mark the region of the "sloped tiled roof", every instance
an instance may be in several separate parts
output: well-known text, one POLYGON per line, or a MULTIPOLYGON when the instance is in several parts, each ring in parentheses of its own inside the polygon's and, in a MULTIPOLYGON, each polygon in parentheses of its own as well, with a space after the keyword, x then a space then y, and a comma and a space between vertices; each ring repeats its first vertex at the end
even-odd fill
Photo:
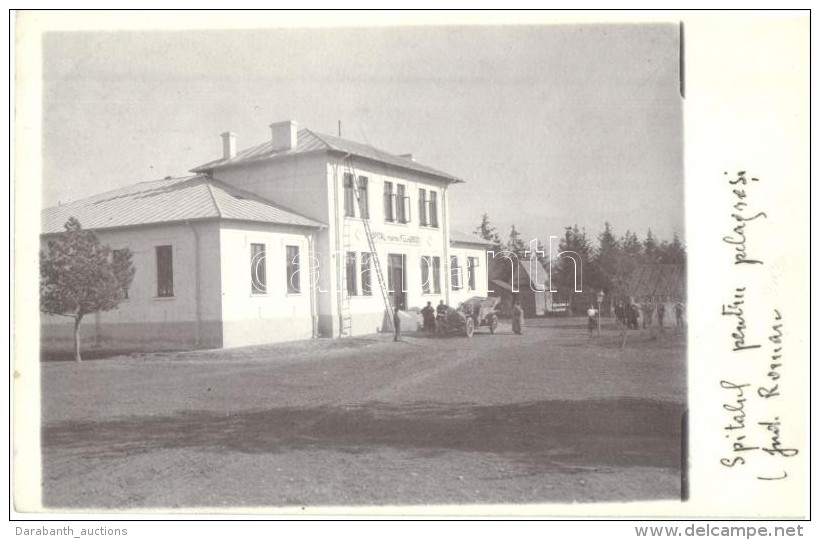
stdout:
POLYGON ((662 296, 669 296, 679 298, 685 297, 686 291, 686 272, 683 264, 674 264, 646 263, 638 266, 627 276, 624 283, 618 285, 619 293, 637 297, 662 296))
POLYGON ((464 233, 460 231, 450 231, 449 235, 451 245, 457 243, 482 245, 490 247, 494 246, 493 243, 483 239, 471 234, 464 233))
POLYGON ((526 260, 522 259, 519 263, 520 276, 519 281, 528 280, 530 288, 534 291, 539 291, 546 290, 549 286, 549 272, 545 266, 536 259, 530 259, 526 260))
POLYGON ((335 151, 347 154, 347 153, 367 159, 384 163, 397 167, 428 174, 459 183, 463 181, 450 174, 416 162, 409 158, 403 157, 363 144, 333 136, 314 132, 308 129, 300 129, 297 134, 297 143, 295 148, 284 150, 273 150, 273 146, 270 140, 259 145, 237 152, 236 157, 225 159, 218 159, 199 166, 190 171, 195 172, 203 172, 230 165, 243 164, 298 154, 320 151, 335 151))
POLYGON ((41 233, 46 234, 62 232, 69 217, 76 217, 85 229, 100 229, 205 219, 224 219, 312 227, 322 227, 321 223, 286 209, 258 196, 202 175, 187 177, 144 182, 59 206, 47 208, 42 211, 41 233))

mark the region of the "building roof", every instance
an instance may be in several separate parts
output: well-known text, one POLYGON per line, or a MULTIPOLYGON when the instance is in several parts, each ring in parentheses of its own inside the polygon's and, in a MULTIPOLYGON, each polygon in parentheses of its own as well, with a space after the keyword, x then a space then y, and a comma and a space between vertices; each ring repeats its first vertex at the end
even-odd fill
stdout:
POLYGON ((464 233, 460 231, 450 231, 449 235, 451 244, 461 243, 462 244, 470 244, 493 247, 493 243, 471 234, 464 233))
POLYGON ((644 263, 639 265, 631 271, 621 283, 617 284, 616 288, 620 294, 636 297, 664 296, 684 299, 686 291, 686 272, 683 264, 644 263))
POLYGON ((46 234, 63 232, 65 223, 72 215, 87 229, 100 229, 207 219, 222 219, 310 227, 322 227, 321 223, 291 211, 249 192, 235 188, 217 180, 201 175, 166 179, 140 183, 66 204, 48 208, 42 210, 41 233, 46 234))
POLYGON ((297 134, 297 143, 294 148, 283 150, 273 150, 273 145, 270 140, 256 146, 237 152, 235 158, 219 158, 190 170, 196 173, 211 171, 220 167, 251 163, 261 161, 299 154, 323 151, 334 151, 388 164, 396 167, 440 177, 454 183, 464 182, 450 174, 419 163, 408 157, 403 157, 360 143, 325 134, 321 134, 308 129, 300 129, 297 134))
POLYGON ((519 259, 519 268, 520 276, 519 281, 526 279, 529 283, 530 288, 534 291, 544 291, 549 289, 549 271, 541 262, 536 259, 519 259))

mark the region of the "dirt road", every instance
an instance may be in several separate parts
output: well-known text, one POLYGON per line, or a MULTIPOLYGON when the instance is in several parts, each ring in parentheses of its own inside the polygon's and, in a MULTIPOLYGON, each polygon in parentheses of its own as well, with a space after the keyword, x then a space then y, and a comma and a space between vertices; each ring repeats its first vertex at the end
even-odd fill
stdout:
POLYGON ((523 336, 514 335, 504 323, 495 336, 483 330, 472 338, 408 336, 398 344, 385 335, 228 350, 140 355, 85 362, 43 362, 43 503, 52 507, 115 508, 153 508, 524 503, 678 498, 680 491, 680 420, 685 404, 685 348, 683 338, 669 333, 654 341, 636 333, 623 351, 614 330, 588 344, 582 320, 530 320, 523 336))

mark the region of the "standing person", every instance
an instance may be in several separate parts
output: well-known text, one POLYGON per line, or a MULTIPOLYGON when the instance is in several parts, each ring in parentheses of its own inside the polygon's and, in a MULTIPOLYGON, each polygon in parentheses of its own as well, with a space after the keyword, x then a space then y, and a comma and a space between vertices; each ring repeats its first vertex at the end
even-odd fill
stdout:
POLYGON ((642 318, 642 327, 645 329, 651 326, 652 322, 653 306, 648 299, 645 299, 641 306, 642 318))
POLYGON ((657 306, 657 310, 658 325, 662 330, 664 326, 665 310, 665 305, 663 302, 659 302, 657 306))
POLYGON ((620 326, 624 323, 624 310, 622 305, 620 301, 615 303, 614 311, 617 325, 620 326))
POLYGON ((433 332, 435 328, 435 310, 432 306, 431 302, 429 300, 426 305, 421 311, 423 318, 423 327, 426 332, 433 332))
POLYGON ((435 321, 437 330, 442 331, 445 329, 445 321, 449 308, 444 302, 444 300, 441 300, 436 308, 436 319, 435 321))
POLYGON ((631 300, 630 299, 627 310, 628 318, 627 328, 637 330, 638 328, 638 318, 639 312, 638 305, 631 300))
POLYGON ((448 309, 448 307, 444 302, 444 300, 441 300, 436 308, 436 313, 437 319, 440 318, 444 317, 447 313, 448 309))
POLYGON ((394 342, 399 341, 401 337, 401 320, 399 316, 398 309, 397 307, 394 307, 393 319, 394 335, 394 342))
POLYGON ((587 311, 588 321, 588 339, 591 340, 593 335, 593 332, 596 326, 596 321, 595 317, 597 313, 597 310, 591 304, 590 307, 587 311))
POLYGON ((514 333, 515 333, 521 336, 524 322, 524 313, 520 304, 517 300, 513 305, 512 310, 512 326, 514 333))
POLYGON ((683 317, 684 307, 682 302, 678 301, 674 307, 674 311, 676 319, 676 328, 680 330, 683 326, 683 317))

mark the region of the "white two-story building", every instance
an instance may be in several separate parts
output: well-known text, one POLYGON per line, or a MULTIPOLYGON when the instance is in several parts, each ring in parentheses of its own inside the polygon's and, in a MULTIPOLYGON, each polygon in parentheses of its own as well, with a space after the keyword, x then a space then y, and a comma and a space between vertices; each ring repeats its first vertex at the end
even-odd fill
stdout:
MULTIPOLYGON (((388 306, 406 310, 442 300, 449 305, 487 293, 486 250, 492 248, 480 239, 450 231, 448 209, 452 186, 462 180, 417 162, 409 155, 399 156, 341 138, 316 133, 289 121, 272 124, 270 140, 238 152, 236 135, 224 132, 222 157, 192 169, 193 177, 150 182, 43 210, 43 239, 61 231, 63 223, 72 215, 114 249, 132 249, 137 273, 126 300, 117 310, 96 316, 86 333, 99 342, 166 342, 196 346, 228 347, 324 336, 360 335, 389 329, 388 306)), ((71 336, 68 325, 54 317, 43 316, 43 339, 71 336)))

